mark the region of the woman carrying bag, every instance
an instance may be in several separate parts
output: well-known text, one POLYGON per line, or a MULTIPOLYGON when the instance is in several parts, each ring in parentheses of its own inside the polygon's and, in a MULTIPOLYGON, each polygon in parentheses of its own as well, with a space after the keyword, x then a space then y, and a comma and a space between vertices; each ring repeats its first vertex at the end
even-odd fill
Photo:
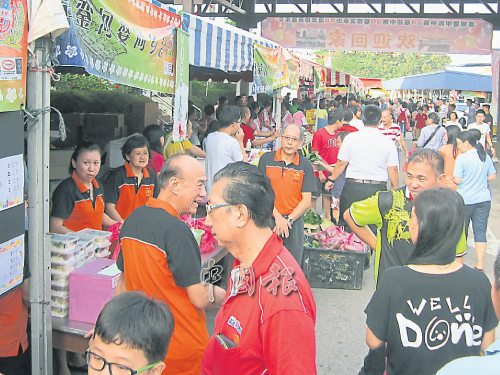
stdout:
POLYGON ((490 156, 486 154, 483 146, 479 143, 471 132, 468 131, 459 133, 456 140, 458 149, 463 153, 457 157, 454 170, 454 181, 458 186, 457 190, 462 196, 465 202, 466 208, 465 229, 466 237, 468 233, 469 222, 472 221, 473 232, 477 256, 477 263, 475 268, 482 271, 484 267, 484 258, 487 244, 486 235, 489 214, 491 209, 491 202, 492 196, 487 182, 496 178, 496 170, 490 156))

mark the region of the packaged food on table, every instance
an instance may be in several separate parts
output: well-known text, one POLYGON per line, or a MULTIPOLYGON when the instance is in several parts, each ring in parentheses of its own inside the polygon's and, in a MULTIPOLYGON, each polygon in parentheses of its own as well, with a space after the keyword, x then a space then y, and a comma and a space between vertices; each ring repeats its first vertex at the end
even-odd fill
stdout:
POLYGON ((55 286, 68 287, 69 289, 69 274, 56 273, 52 272, 51 275, 51 283, 53 287, 55 286))
POLYGON ((89 247, 88 247, 86 251, 85 258, 85 264, 86 264, 95 259, 95 251, 96 247, 97 246, 93 245, 89 247))
POLYGON ((109 257, 110 253, 111 254, 108 250, 107 252, 99 254, 96 254, 96 258, 104 258, 109 257))
POLYGON ((95 239, 94 241, 97 246, 99 246, 109 242, 109 240, 112 234, 111 232, 95 230, 91 229, 84 229, 76 233, 79 233, 93 236, 95 239))
POLYGON ((69 295, 69 282, 68 285, 61 285, 51 284, 51 294, 52 296, 61 297, 68 297, 69 295))
POLYGON ((53 248, 51 252, 51 261, 64 263, 65 262, 72 262, 76 259, 78 251, 78 247, 74 247, 76 248, 68 249, 55 249, 53 248))
POLYGON ((64 297, 61 297, 53 295, 51 297, 52 307, 67 308, 69 308, 69 295, 64 297))
POLYGON ((95 251, 96 257, 103 257, 106 256, 102 254, 109 253, 109 249, 111 244, 112 243, 108 242, 97 246, 95 251))
POLYGON ((77 247, 78 238, 70 235, 55 234, 51 236, 51 250, 54 251, 68 251, 73 250, 77 247))
POLYGON ((78 268, 84 265, 85 263, 85 256, 76 258, 72 261, 65 262, 63 261, 51 261, 51 270, 53 274, 68 274, 78 268))
POLYGON ((68 316, 69 314, 69 307, 65 308, 64 307, 60 307, 52 306, 51 309, 53 318, 54 317, 63 318, 68 316))

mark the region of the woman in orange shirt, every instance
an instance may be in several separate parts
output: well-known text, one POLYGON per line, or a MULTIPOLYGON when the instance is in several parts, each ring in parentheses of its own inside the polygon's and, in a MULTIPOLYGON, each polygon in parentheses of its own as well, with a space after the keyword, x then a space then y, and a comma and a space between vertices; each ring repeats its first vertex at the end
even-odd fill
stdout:
POLYGON ((457 146, 456 140, 457 136, 461 133, 461 129, 455 125, 451 125, 446 128, 445 139, 447 140, 447 144, 441 147, 439 152, 443 155, 445 163, 445 169, 444 167, 445 178, 441 186, 450 188, 456 191, 457 190, 457 186, 453 180, 453 176, 456 158, 461 153, 457 146))

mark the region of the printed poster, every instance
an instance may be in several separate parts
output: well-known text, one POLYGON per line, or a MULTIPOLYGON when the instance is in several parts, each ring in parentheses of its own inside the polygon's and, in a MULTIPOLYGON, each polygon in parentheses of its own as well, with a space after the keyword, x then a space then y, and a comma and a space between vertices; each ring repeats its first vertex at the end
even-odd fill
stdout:
POLYGON ((122 84, 145 89, 170 93, 174 93, 175 55, 174 29, 180 26, 180 16, 158 7, 144 0, 117 1, 113 0, 70 0, 65 2, 70 29, 59 37, 55 53, 62 65, 71 65, 84 66, 88 73, 122 84))
POLYGON ((260 93, 273 91, 275 89, 291 85, 288 68, 284 53, 282 47, 274 48, 267 48, 255 43, 254 46, 254 62, 253 73, 254 77, 252 87, 252 94, 256 94, 260 93))
POLYGON ((0 159, 0 211, 22 204, 24 201, 24 171, 23 154, 7 157, 0 159))
POLYGON ((189 85, 189 42, 188 34, 181 29, 177 29, 177 51, 178 49, 176 64, 176 77, 175 81, 177 85, 175 89, 174 106, 174 120, 172 136, 175 143, 187 138, 187 121, 188 113, 189 85))
POLYGON ((24 242, 24 234, 21 235, 1 244, 0 245, 0 296, 19 285, 23 282, 24 260, 25 255, 24 253, 25 249, 24 242))
POLYGON ((322 67, 324 66, 316 65, 314 67, 314 92, 317 93, 326 90, 326 74, 325 69, 322 67))
POLYGON ((0 0, 0 112, 19 110, 21 106, 25 106, 26 96, 27 56, 27 36, 28 32, 27 11, 27 0, 0 0))
POLYGON ((265 19, 262 23, 262 36, 278 43, 286 48, 305 48, 353 51, 409 52, 416 53, 442 54, 453 53, 490 55, 491 47, 493 26, 489 22, 479 19, 438 19, 404 18, 320 17, 275 17, 265 19))

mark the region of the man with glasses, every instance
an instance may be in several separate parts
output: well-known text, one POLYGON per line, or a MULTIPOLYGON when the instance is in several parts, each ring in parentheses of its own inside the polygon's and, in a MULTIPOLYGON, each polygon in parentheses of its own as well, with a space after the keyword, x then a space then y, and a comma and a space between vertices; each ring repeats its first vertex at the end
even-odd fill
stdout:
MULTIPOLYGON (((211 337, 203 358, 202 375, 248 375, 260 374, 293 375, 316 375, 316 346, 315 333, 316 307, 311 289, 299 265, 283 244, 282 240, 271 230, 276 189, 272 187, 269 178, 255 166, 240 162, 227 166, 215 175, 206 222, 220 246, 226 248, 236 259, 234 263, 225 300, 215 319, 215 334, 211 337)), ((300 136, 296 134, 288 133, 290 137, 300 136)))
POLYGON ((159 176, 160 191, 157 199, 149 199, 145 206, 139 207, 126 219, 120 234, 121 251, 117 261, 117 266, 122 272, 117 287, 116 294, 126 291, 141 290, 148 296, 166 302, 170 307, 175 320, 175 325, 172 342, 165 360, 166 369, 163 374, 199 375, 203 353, 208 342, 208 335, 204 310, 219 307, 224 298, 225 291, 219 287, 202 284, 200 250, 191 230, 179 217, 183 215, 196 213, 200 201, 206 196, 205 187, 206 179, 203 167, 197 160, 187 155, 177 155, 166 160, 159 176))
POLYGON ((127 292, 115 297, 105 305, 98 317, 93 335, 91 339, 91 345, 86 352, 86 357, 89 375, 105 374, 120 375, 132 375, 143 373, 150 375, 160 375, 165 368, 164 358, 165 358, 174 327, 174 319, 168 306, 157 299, 151 299, 138 292, 127 292))
POLYGON ((276 196, 273 213, 275 224, 273 229, 283 240, 284 245, 294 257, 300 266, 302 262, 304 235, 304 227, 303 214, 309 207, 311 201, 312 193, 316 191, 316 186, 313 168, 309 160, 298 153, 298 149, 302 146, 304 138, 304 130, 297 125, 289 124, 283 128, 281 139, 281 147, 277 151, 266 153, 260 158, 259 167, 270 179, 276 196))

